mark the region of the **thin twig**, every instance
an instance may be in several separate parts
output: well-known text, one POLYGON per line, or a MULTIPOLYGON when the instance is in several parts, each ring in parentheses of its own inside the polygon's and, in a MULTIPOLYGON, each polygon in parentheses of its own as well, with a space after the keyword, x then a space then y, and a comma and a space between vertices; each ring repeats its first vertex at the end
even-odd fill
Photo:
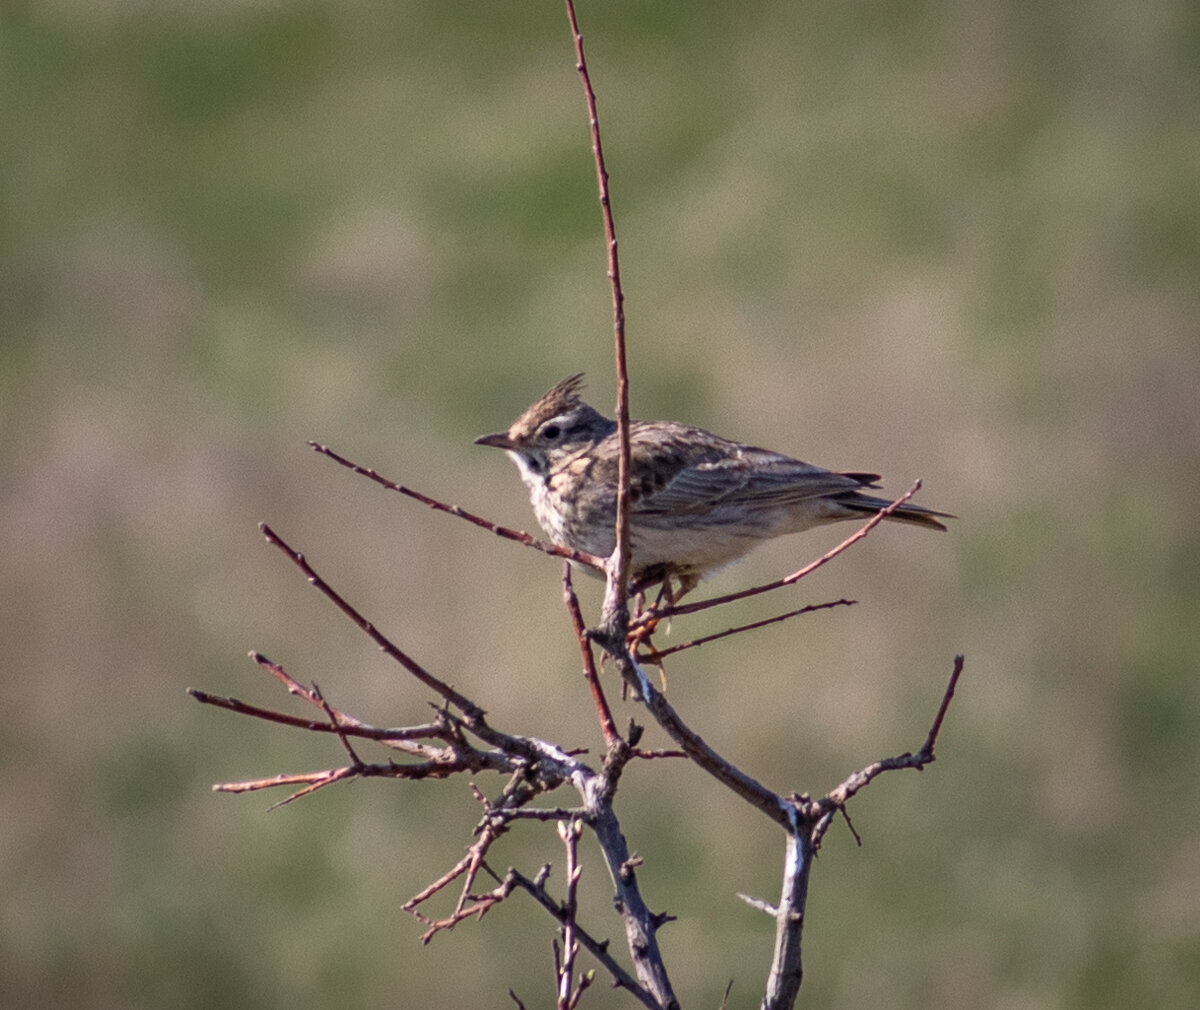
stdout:
POLYGON ((393 778, 413 781, 446 778, 458 773, 476 773, 482 771, 509 771, 512 764, 501 756, 473 750, 467 756, 460 758, 447 757, 443 759, 410 764, 387 763, 363 763, 314 772, 279 775, 253 780, 213 784, 214 792, 244 793, 282 786, 301 784, 323 786, 332 782, 353 778, 393 778))
POLYGON ((460 876, 467 871, 472 861, 472 854, 469 850, 457 863, 443 874, 405 902, 401 907, 405 911, 412 913, 423 922, 429 923, 434 921, 414 912, 420 905, 441 891, 460 876))
MULTIPOLYGON (((299 683, 281 666, 253 649, 249 654, 251 659, 287 687, 289 693, 302 698, 327 713, 332 712, 336 719, 336 725, 331 727, 349 735, 375 740, 390 745, 402 745, 410 741, 427 738, 439 739, 451 744, 458 742, 462 736, 443 721, 423 726, 400 728, 375 728, 330 706, 314 687, 310 689, 299 683)), ((439 748, 408 746, 401 746, 407 752, 431 755, 439 752, 439 748)), ((312 729, 325 729, 319 724, 314 724, 312 729)))
POLYGON ((954 658, 953 668, 933 723, 922 748, 916 754, 908 753, 896 757, 879 760, 852 774, 826 795, 825 802, 842 809, 852 797, 877 777, 887 771, 903 769, 922 769, 936 760, 934 748, 951 700, 964 667, 964 657, 959 655, 954 658))
POLYGON ((448 871, 402 905, 403 909, 430 928, 421 936, 421 943, 426 944, 440 931, 451 928, 459 922, 473 916, 482 917, 491 906, 506 897, 511 889, 502 886, 483 896, 472 895, 471 891, 480 869, 486 867, 485 858, 492 844, 507 831, 507 826, 498 822, 487 824, 474 843, 469 846, 466 855, 448 871), (461 876, 464 880, 453 912, 443 919, 434 919, 419 911, 419 906, 446 888, 461 876))
POLYGON ((630 559, 629 545, 631 452, 629 422, 629 382, 626 356, 624 298, 621 282, 617 240, 609 190, 609 178, 605 163, 595 94, 590 78, 573 0, 566 0, 566 8, 574 42, 577 60, 576 67, 584 86, 607 250, 608 270, 612 294, 614 327, 615 362, 617 379, 617 413, 619 450, 614 550, 606 569, 608 580, 603 611, 605 625, 611 634, 624 630, 617 626, 628 622, 626 603, 630 559))
POLYGON ((557 1010, 572 1010, 578 999, 573 990, 572 978, 579 945, 576 934, 577 897, 578 883, 582 870, 578 863, 578 843, 582 828, 579 820, 559 821, 558 832, 564 844, 566 857, 565 863, 566 893, 562 906, 564 914, 562 924, 562 953, 559 968, 557 1010))
POLYGON ((523 531, 514 530, 467 511, 458 506, 446 503, 383 477, 375 470, 353 462, 326 446, 314 441, 309 441, 308 445, 318 452, 356 473, 366 477, 386 488, 411 498, 431 508, 466 520, 501 537, 520 543, 549 555, 564 558, 601 572, 605 571, 605 559, 597 556, 563 547, 538 539, 523 531))
MULTIPOLYGON (((588 931, 576 924, 576 936, 580 943, 603 967, 612 976, 615 985, 628 991, 644 1005, 652 1010, 661 1010, 661 1005, 649 990, 643 987, 608 951, 609 941, 598 941, 588 931)), ((514 885, 527 892, 561 925, 565 914, 562 905, 553 898, 545 888, 543 879, 531 879, 514 869, 510 869, 505 879, 512 878, 514 885)))
POLYGON ((727 1010, 730 996, 734 982, 734 980, 730 979, 724 992, 722 1001, 718 1010, 727 1010))
POLYGON ((339 713, 339 725, 333 725, 254 706, 233 698, 213 695, 197 689, 188 688, 187 693, 200 703, 224 709, 236 713, 316 733, 338 733, 362 739, 373 740, 414 756, 430 758, 445 753, 445 748, 416 742, 425 739, 446 739, 446 730, 434 724, 396 728, 379 728, 355 722, 347 722, 347 717, 339 713))
POLYGON ((454 913, 440 920, 430 921, 419 915, 416 917, 429 922, 429 928, 420 938, 421 944, 428 944, 437 933, 452 928, 462 921, 469 918, 481 919, 491 908, 509 896, 513 887, 512 883, 506 880, 493 890, 480 895, 470 895, 471 905, 457 908, 454 913))
POLYGON ((362 767, 363 763, 351 744, 344 729, 340 724, 338 715, 325 699, 321 693, 318 686, 314 684, 313 693, 320 706, 328 718, 329 724, 332 728, 351 761, 351 767, 356 768, 362 767))
MULTIPOLYGON (((606 568, 606 589, 602 611, 600 644, 613 656, 624 678, 645 698, 652 692, 649 682, 629 651, 628 583, 630 560, 631 451, 629 409, 629 386, 625 339, 624 297, 621 285, 617 242, 595 98, 573 0, 565 0, 576 52, 577 66, 585 91, 606 240, 613 302, 615 359, 617 382, 618 465, 614 549, 606 568)), ((592 801, 599 807, 590 824, 607 859, 625 921, 628 941, 640 981, 655 997, 658 1006, 678 1007, 655 936, 659 924, 648 912, 636 887, 636 878, 626 859, 613 860, 626 847, 611 807, 612 795, 631 748, 618 737, 606 735, 608 746, 604 777, 592 801)))
POLYGON ((484 712, 468 698, 430 673, 391 642, 315 572, 302 554, 294 550, 273 531, 269 525, 262 523, 260 529, 267 541, 284 552, 304 574, 310 583, 328 598, 380 647, 384 653, 402 665, 411 675, 459 709, 471 720, 482 720, 484 712))
POLYGON ((631 748, 630 753, 630 758, 653 760, 665 758, 687 758, 688 754, 682 750, 660 749, 645 750, 638 748, 631 748))
POLYGON ((592 696, 606 745, 620 737, 600 682, 590 639, 588 635, 576 595, 573 589, 570 565, 564 563, 562 581, 564 598, 581 652, 584 676, 592 696))
POLYGON ((309 785, 339 780, 352 773, 349 768, 339 768, 305 773, 283 774, 260 779, 236 782, 216 783, 211 787, 214 792, 236 793, 250 792, 282 786, 309 785))
POLYGON ((764 900, 742 893, 738 892, 736 896, 752 908, 765 913, 770 916, 774 917, 777 913, 776 906, 764 900))
POLYGON ((934 747, 950 703, 953 697, 965 663, 965 657, 961 653, 955 657, 952 673, 934 721, 920 753, 929 755, 929 761, 933 760, 934 747))
POLYGON ((573 808, 560 807, 556 808, 526 808, 498 811, 491 815, 506 821, 523 820, 533 820, 545 822, 557 822, 583 818, 587 817, 587 811, 582 808, 573 808))
POLYGON ((687 649, 700 647, 713 641, 787 620, 794 617, 820 610, 852 605, 858 601, 843 599, 814 605, 810 605, 769 618, 729 629, 660 650, 655 648, 652 653, 639 654, 638 658, 644 661, 657 662, 673 654, 687 649))

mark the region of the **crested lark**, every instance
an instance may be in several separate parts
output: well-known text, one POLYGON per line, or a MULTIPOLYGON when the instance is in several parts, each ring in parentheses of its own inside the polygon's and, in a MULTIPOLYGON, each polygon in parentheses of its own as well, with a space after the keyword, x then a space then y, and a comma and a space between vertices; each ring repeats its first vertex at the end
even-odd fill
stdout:
MULTIPOLYGON (((831 522, 865 518, 891 503, 862 493, 860 488, 876 486, 876 473, 835 472, 776 453, 725 439, 699 428, 664 421, 631 421, 631 456, 630 569, 636 586, 662 580, 669 594, 671 577, 679 581, 679 598, 710 572, 745 555, 760 542, 831 522)), ((477 444, 505 449, 518 467, 539 522, 554 543, 607 558, 614 549, 619 443, 616 424, 580 399, 581 374, 562 381, 522 413, 507 431, 478 437, 477 444)), ((888 518, 943 531, 948 514, 906 503, 888 518)))

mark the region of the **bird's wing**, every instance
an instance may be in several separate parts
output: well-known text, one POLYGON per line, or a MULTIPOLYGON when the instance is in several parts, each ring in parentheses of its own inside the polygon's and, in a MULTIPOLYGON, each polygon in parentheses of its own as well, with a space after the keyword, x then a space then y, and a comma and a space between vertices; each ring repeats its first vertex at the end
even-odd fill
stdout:
POLYGON ((719 505, 742 505, 750 509, 785 505, 806 499, 857 490, 876 476, 869 474, 841 474, 779 454, 727 441, 700 429, 680 425, 658 426, 651 430, 635 425, 631 433, 633 456, 633 513, 648 515, 677 515, 703 512, 719 505))

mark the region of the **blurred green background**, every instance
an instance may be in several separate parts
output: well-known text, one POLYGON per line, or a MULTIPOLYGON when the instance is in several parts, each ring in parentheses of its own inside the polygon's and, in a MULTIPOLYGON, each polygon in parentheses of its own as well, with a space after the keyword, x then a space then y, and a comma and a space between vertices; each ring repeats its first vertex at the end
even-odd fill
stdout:
MULTIPOLYGON (((314 437, 413 486, 525 529, 534 524, 514 468, 471 438, 501 427, 558 378, 586 369, 597 406, 614 402, 609 295, 585 113, 564 13, 559 3, 10 1, 0 5, 0 551, 4 701, 0 718, 0 1002, 7 1006, 154 1007, 507 1006, 510 986, 532 1007, 551 1005, 550 922, 520 897, 422 948, 401 903, 459 858, 479 811, 465 784, 358 783, 267 814, 275 795, 214 796, 211 782, 332 766, 337 744, 191 703, 187 685, 284 708, 290 701, 244 654, 256 647, 347 709, 380 725, 424 721, 427 699, 319 596, 255 530, 266 519, 403 648, 487 707, 496 725, 574 746, 599 746, 559 593, 558 564, 383 491, 306 449, 314 437)), ((823 791, 866 762, 920 745, 957 651, 968 667, 930 771, 882 779, 853 804, 863 849, 835 825, 813 874, 802 1006, 837 1008, 1194 1007, 1200 990, 1200 543, 1194 519, 1200 438, 1200 7, 1178 1, 801 4, 777 2, 580 5, 605 135, 626 286, 634 415, 680 419, 837 468, 882 470, 896 493, 923 477, 922 501, 961 515, 949 536, 889 527, 796 589, 719 616, 677 621, 669 642, 844 594, 862 602, 692 652, 669 664, 671 699, 709 741, 779 790, 823 791)), ((661 936, 679 995, 694 1006, 758 1005, 772 926, 734 893, 775 897, 782 857, 780 833, 691 769, 653 764, 627 773, 620 808, 649 902, 680 917, 661 936)), ((720 592, 793 570, 841 538, 841 528, 777 542, 711 583, 720 592)), ((493 850, 497 868, 563 861, 552 829, 525 825, 493 850)), ((584 922, 622 944, 597 852, 585 845, 584 922)), ((601 984, 585 1006, 630 1005, 601 984)))

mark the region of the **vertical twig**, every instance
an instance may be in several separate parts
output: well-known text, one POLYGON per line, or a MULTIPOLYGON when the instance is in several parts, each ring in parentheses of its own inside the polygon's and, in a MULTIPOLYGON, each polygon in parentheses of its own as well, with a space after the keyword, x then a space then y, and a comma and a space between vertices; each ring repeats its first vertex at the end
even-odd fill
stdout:
POLYGON ((564 919, 562 927, 562 955, 559 970, 557 1010, 570 1010, 574 1005, 572 978, 578 946, 576 935, 577 885, 582 870, 578 863, 578 842, 582 828, 578 820, 558 821, 558 833, 564 844, 566 852, 566 895, 563 903, 564 919))
POLYGON ((780 901, 774 911, 776 930, 771 966, 761 1010, 789 1010, 794 1006, 802 980, 802 955, 801 938, 813 849, 810 819, 800 816, 786 835, 785 861, 780 901))
POLYGON ((588 684, 598 716, 606 745, 611 746, 620 737, 600 682, 591 643, 587 635, 586 629, 577 598, 572 586, 570 562, 564 563, 563 582, 564 598, 580 648, 583 665, 584 677, 588 684))
POLYGON ((608 582, 604 606, 605 630, 623 640, 628 622, 626 601, 629 577, 630 448, 628 375, 626 358, 624 300, 619 267, 618 248, 600 132, 595 93, 590 80, 573 0, 566 0, 566 7, 574 41, 577 60, 576 67, 584 86, 608 254, 608 274, 612 290, 617 387, 617 415, 620 450, 618 476, 615 547, 608 566, 608 582))
MULTIPOLYGON (((626 645, 629 621, 627 601, 630 561, 629 529, 631 452, 629 422, 629 397, 625 339, 624 297, 621 285, 618 248, 600 132, 595 92, 592 88, 573 0, 565 0, 577 58, 577 67, 585 92, 608 255, 608 273, 612 290, 617 381, 617 410, 619 457, 614 550, 606 566, 606 589, 602 615, 602 644, 613 656, 639 670, 626 645)), ((679 1004, 673 992, 656 938, 659 921, 647 909, 638 890, 635 867, 611 805, 614 768, 606 768, 605 787, 590 789, 586 804, 590 809, 589 823, 602 849, 616 890, 615 905, 625 922, 627 939, 639 982, 665 1010, 677 1010, 679 1004)), ((621 738, 605 731, 610 754, 623 749, 621 738)))

